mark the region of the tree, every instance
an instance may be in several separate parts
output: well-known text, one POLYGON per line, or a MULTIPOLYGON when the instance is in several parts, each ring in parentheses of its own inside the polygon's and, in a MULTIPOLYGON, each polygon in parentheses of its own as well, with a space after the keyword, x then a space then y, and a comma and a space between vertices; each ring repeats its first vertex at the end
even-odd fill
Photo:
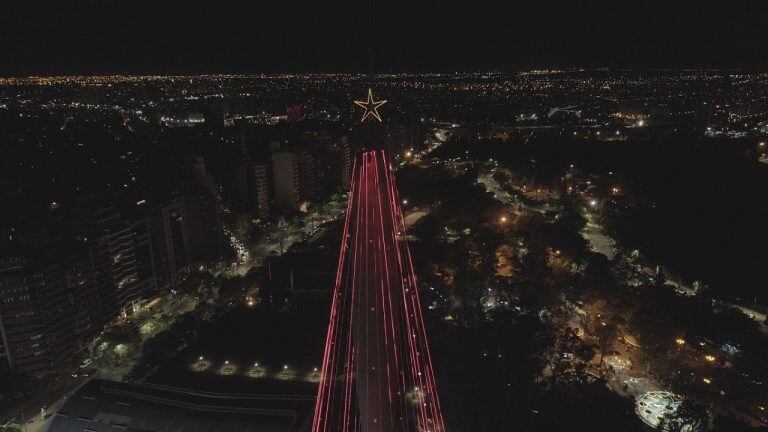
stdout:
POLYGON ((612 285, 614 281, 609 260, 605 255, 598 253, 592 253, 589 258, 587 266, 584 273, 585 281, 590 285, 594 287, 599 287, 612 285))
POLYGON ((662 288, 666 287, 667 283, 667 278, 666 273, 662 266, 658 266, 655 274, 653 280, 653 286, 657 288, 662 288))
POLYGON ((509 181, 509 176, 505 173, 501 171, 496 171, 492 176, 493 180, 495 180, 502 187, 504 187, 509 181))
POLYGON ((702 430, 707 422, 708 416, 706 408, 702 405, 695 402, 690 399, 686 399, 678 406, 677 410, 671 413, 665 413, 659 423, 657 430, 667 432, 693 432, 702 430))
POLYGON ((602 366, 605 354, 613 348, 619 334, 619 327, 622 321, 621 317, 613 316, 609 318, 605 317, 597 318, 597 316, 593 322, 593 328, 596 335, 600 356, 600 366, 602 366))
POLYGON ((545 352, 546 366, 550 376, 550 383, 553 387, 558 383, 559 379, 570 373, 581 374, 584 369, 584 358, 591 358, 590 350, 578 336, 575 329, 567 327, 556 332, 553 342, 545 352))

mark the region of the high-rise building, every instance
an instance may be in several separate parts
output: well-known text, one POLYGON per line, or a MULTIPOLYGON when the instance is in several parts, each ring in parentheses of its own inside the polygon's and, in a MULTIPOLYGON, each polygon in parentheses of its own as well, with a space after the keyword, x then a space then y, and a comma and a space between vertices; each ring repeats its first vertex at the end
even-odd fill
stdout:
POLYGON ((207 174, 205 159, 201 156, 196 156, 193 165, 193 180, 191 185, 185 190, 184 195, 188 219, 189 236, 192 260, 195 265, 216 266, 221 260, 222 248, 224 244, 219 201, 219 189, 213 177, 207 174))
POLYGON ((75 352, 83 349, 101 328, 100 309, 100 298, 94 279, 94 270, 84 241, 70 238, 53 238, 26 248, 16 244, 13 251, 6 251, 0 259, 0 368, 6 368, 39 380, 56 372, 58 367, 66 367, 75 352))
POLYGON ((353 156, 351 147, 346 137, 342 137, 338 143, 339 153, 338 151, 340 174, 340 186, 345 189, 349 187, 352 178, 353 156))
POLYGON ((123 306, 123 311, 127 312, 136 312, 157 290, 157 284, 152 246, 150 235, 148 218, 142 217, 129 222, 133 233, 133 239, 138 280, 132 287, 132 289, 123 291, 125 295, 120 301, 123 306))
POLYGON ((194 182, 207 190, 212 195, 216 197, 218 194, 217 186, 212 176, 207 173, 206 165, 203 156, 199 156, 195 158, 193 168, 194 182))
POLYGON ((192 261, 197 265, 215 266, 221 259, 223 240, 223 234, 217 198, 200 185, 193 185, 185 194, 185 201, 188 219, 189 237, 192 261))
POLYGON ((175 196, 169 199, 159 206, 157 210, 150 216, 149 222, 151 239, 158 283, 158 287, 175 287, 188 275, 192 263, 186 206, 182 197, 175 196))
POLYGON ((238 209, 244 210, 248 207, 249 199, 249 169, 250 163, 246 158, 235 165, 233 170, 234 180, 235 204, 238 209))
POLYGON ((340 188, 345 190, 349 187, 351 180, 353 160, 353 153, 346 136, 342 136, 337 139, 326 143, 324 147, 323 167, 321 173, 321 186, 325 192, 332 192, 340 188))
POLYGON ((300 171, 300 163, 296 153, 290 152, 275 152, 272 157, 274 190, 274 200, 276 205, 285 209, 295 210, 299 208, 301 202, 300 171))
POLYGON ((297 153, 299 161, 299 180, 300 194, 302 201, 308 201, 316 198, 316 195, 319 189, 319 171, 318 166, 319 162, 317 156, 312 152, 304 150, 297 153))
POLYGON ((11 255, 0 258, 0 339, 2 346, 0 353, 0 367, 5 368, 39 378, 49 374, 51 369, 45 324, 37 297, 43 279, 42 274, 30 271, 24 257, 20 255, 11 255))
POLYGON ((131 302, 137 300, 136 285, 139 281, 134 239, 135 233, 130 223, 126 222, 115 208, 108 206, 84 212, 85 222, 82 236, 85 240, 94 268, 94 276, 99 295, 101 312, 100 316, 102 323, 107 323, 120 314, 126 312, 125 308, 130 306, 131 302))
POLYGON ((266 218, 270 212, 270 195, 269 172, 269 166, 265 163, 256 162, 252 165, 250 178, 251 182, 249 188, 251 195, 251 205, 256 211, 259 218, 266 218))

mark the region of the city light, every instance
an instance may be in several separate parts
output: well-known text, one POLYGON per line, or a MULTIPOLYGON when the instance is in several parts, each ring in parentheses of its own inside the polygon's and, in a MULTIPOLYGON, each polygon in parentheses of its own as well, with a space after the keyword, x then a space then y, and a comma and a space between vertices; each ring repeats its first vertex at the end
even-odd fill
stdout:
MULTIPOLYGON (((606 407, 606 430, 629 424, 622 416, 640 416, 649 427, 675 420, 678 407, 707 410, 709 418, 732 417, 768 425, 762 371, 760 330, 765 330, 764 270, 749 263, 766 228, 757 217, 768 154, 768 116, 762 99, 765 76, 748 72, 567 70, 542 73, 421 74, 409 73, 104 77, 0 78, 0 115, 9 128, 0 128, 0 142, 9 142, 4 165, 21 174, 3 181, 8 216, 0 226, 13 245, 2 257, 0 301, 0 334, 8 331, 7 364, 41 383, 59 382, 55 389, 14 381, 21 408, 72 393, 88 378, 135 381, 137 389, 155 373, 179 388, 194 388, 196 374, 210 390, 229 395, 263 381, 267 393, 310 383, 316 397, 286 402, 309 432, 369 430, 447 432, 470 422, 480 406, 493 430, 515 430, 514 422, 530 417, 529 403, 505 413, 493 398, 512 390, 555 408, 596 377, 606 379, 597 391, 635 398, 634 413, 621 405, 606 407), (462 371, 469 376, 443 388, 431 365, 436 361, 443 372, 462 371), (523 383, 501 376, 531 361, 540 364, 523 383), (457 425, 443 425, 439 396, 468 405, 449 405, 457 425), (457 334, 478 340, 456 354, 457 334), (372 86, 382 89, 397 106, 373 97, 372 86), (327 298, 311 308, 307 301, 325 289, 327 298), (352 102, 348 96, 356 87, 367 99, 352 102), (712 192, 710 182, 740 186, 712 192), (744 331, 727 331, 736 319, 743 321, 744 331), (24 361, 32 346, 40 361, 24 361), (54 327, 37 323, 51 315, 54 327), (680 236, 694 219, 694 232, 680 236), (722 211, 696 211, 713 205, 722 211), (672 173, 687 181, 667 180, 672 173)), ((48 416, 49 422, 76 421, 80 412, 64 409, 68 416, 48 416)), ((589 429, 560 416, 556 429, 589 429)))

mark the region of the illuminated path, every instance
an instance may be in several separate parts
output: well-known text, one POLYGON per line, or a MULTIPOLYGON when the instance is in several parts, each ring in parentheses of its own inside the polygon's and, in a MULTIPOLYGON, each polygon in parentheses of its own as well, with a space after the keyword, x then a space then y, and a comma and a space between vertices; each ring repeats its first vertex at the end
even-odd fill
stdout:
POLYGON ((323 361, 323 367, 312 425, 312 432, 338 431, 385 432, 395 431, 443 432, 444 428, 410 252, 405 241, 405 226, 390 163, 383 150, 361 152, 356 159, 344 229, 328 332, 323 361))

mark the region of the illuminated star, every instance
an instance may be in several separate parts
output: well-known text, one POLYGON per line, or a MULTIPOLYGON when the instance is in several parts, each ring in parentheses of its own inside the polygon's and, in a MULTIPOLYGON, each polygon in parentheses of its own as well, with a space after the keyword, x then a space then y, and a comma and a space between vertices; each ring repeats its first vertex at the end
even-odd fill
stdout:
POLYGON ((361 123, 370 117, 374 118, 380 122, 383 121, 377 110, 380 107, 388 101, 386 100, 375 101, 373 98, 372 91, 369 87, 368 92, 367 101, 354 101, 354 103, 365 110, 361 119, 361 123))

